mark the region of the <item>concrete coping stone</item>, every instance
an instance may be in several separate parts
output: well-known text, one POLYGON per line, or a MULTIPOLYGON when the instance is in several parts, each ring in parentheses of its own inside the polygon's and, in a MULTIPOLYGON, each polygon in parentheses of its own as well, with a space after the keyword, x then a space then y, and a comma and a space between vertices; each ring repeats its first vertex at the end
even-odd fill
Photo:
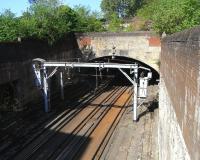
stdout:
POLYGON ((178 42, 182 43, 180 42, 185 43, 186 41, 186 43, 190 41, 195 41, 199 42, 200 40, 200 26, 199 26, 197 27, 196 27, 182 31, 183 32, 178 32, 171 35, 167 36, 166 37, 162 39, 162 43, 165 42, 169 42, 167 43, 174 42, 178 42))
POLYGON ((83 36, 98 37, 102 37, 117 36, 152 36, 159 37, 159 36, 156 32, 148 31, 137 31, 135 32, 101 32, 85 33, 75 33, 75 36, 78 37, 83 36))

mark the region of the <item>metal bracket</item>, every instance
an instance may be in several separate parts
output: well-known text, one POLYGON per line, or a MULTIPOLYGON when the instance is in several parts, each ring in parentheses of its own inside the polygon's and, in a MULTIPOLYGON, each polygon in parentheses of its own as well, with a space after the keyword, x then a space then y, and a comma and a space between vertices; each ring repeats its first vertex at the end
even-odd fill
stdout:
POLYGON ((129 75, 125 72, 120 68, 118 68, 121 73, 134 85, 136 83, 128 76, 129 75))
POLYGON ((48 79, 52 77, 57 71, 58 67, 54 67, 56 68, 51 72, 53 73, 49 73, 51 74, 46 78, 48 79))

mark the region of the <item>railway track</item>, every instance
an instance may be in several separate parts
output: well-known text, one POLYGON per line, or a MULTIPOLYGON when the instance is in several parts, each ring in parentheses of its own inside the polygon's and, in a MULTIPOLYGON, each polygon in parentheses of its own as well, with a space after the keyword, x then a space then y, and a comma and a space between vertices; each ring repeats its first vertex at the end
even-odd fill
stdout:
POLYGON ((87 140, 95 129, 96 129, 99 124, 103 119, 109 111, 111 109, 110 107, 121 95, 126 90, 123 88, 121 88, 118 90, 109 97, 107 97, 106 101, 100 106, 99 106, 90 118, 89 116, 85 122, 86 123, 79 123, 81 124, 79 127, 79 132, 75 133, 76 136, 78 136, 78 138, 70 139, 70 141, 66 142, 63 144, 62 145, 63 147, 59 150, 61 151, 57 150, 53 155, 52 153, 52 157, 49 156, 50 159, 62 159, 63 157, 68 159, 72 159, 78 152, 84 144, 85 143, 87 143, 87 140), (118 94, 118 96, 114 97, 115 94, 118 94), (77 152, 74 151, 77 150, 77 152))
POLYGON ((107 138, 111 133, 111 132, 122 114, 124 109, 123 106, 127 104, 130 100, 131 95, 128 87, 115 87, 102 93, 91 102, 85 107, 81 108, 81 107, 70 114, 67 114, 67 117, 62 115, 53 121, 53 125, 46 126, 45 130, 38 135, 17 154, 12 159, 20 160, 31 159, 70 159, 98 159, 101 155, 101 153, 106 144, 107 138))
MULTIPOLYGON (((102 93, 104 89, 109 87, 110 83, 113 81, 109 80, 108 80, 101 84, 101 85, 95 95, 92 93, 87 93, 74 103, 68 104, 67 109, 61 112, 57 109, 56 112, 52 112, 47 115, 46 113, 45 116, 47 116, 43 118, 44 115, 39 113, 40 114, 35 115, 35 113, 28 116, 32 119, 33 119, 37 120, 30 127, 30 124, 27 125, 26 121, 21 122, 22 124, 19 129, 18 127, 16 132, 14 129, 14 133, 12 130, 11 134, 14 135, 14 139, 11 137, 10 139, 10 135, 6 134, 7 132, 9 133, 10 131, 5 130, 5 138, 1 139, 0 144, 1 144, 0 151, 0 159, 5 159, 3 160, 9 159, 13 159, 19 151, 26 147, 29 144, 38 136, 41 134, 50 127, 51 127, 61 120, 66 120, 63 118, 70 114, 75 112, 75 110, 80 110, 86 106, 91 101, 97 97, 102 93), (54 118, 53 120, 51 119, 54 118), (16 133, 19 132, 21 133, 16 133)), ((57 95, 55 94, 53 98, 54 100, 58 99, 57 101, 54 101, 54 106, 58 107, 63 105, 61 101, 61 104, 57 95)), ((85 89, 85 91, 82 87, 79 92, 74 95, 78 97, 79 97, 78 94, 83 95, 82 90, 84 92, 88 89, 85 89)), ((15 126, 11 126, 13 127, 17 128, 15 126)), ((40 105, 42 104, 38 104, 36 105, 40 105)))
MULTIPOLYGON (((9 156, 0 156, 0 158, 13 160, 24 160, 47 159, 51 160, 56 159, 62 160, 63 159, 81 159, 85 160, 92 159, 100 159, 109 138, 112 134, 124 111, 126 106, 130 103, 132 94, 130 91, 130 87, 110 86, 110 81, 107 81, 99 87, 99 89, 95 93, 95 95, 87 94, 77 101, 77 102, 69 104, 72 106, 60 113, 52 120, 51 116, 45 120, 45 119, 38 124, 33 127, 30 131, 30 137, 28 134, 28 140, 24 141, 16 141, 14 142, 21 146, 17 148, 13 147, 14 151, 9 153, 9 156)), ((11 143, 5 148, 0 150, 1 154, 7 148, 13 144, 11 143)), ((54 105, 61 105, 55 102, 54 105)), ((25 127, 23 125, 21 132, 25 127)))

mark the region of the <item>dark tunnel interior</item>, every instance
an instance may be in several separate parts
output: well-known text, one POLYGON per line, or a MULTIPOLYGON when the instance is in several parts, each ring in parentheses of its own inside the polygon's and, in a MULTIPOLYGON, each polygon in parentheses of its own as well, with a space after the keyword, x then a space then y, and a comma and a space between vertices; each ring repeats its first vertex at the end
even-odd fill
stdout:
MULTIPOLYGON (((102 62, 118 63, 123 64, 132 64, 136 63, 140 66, 145 67, 151 70, 152 74, 152 78, 149 82, 149 85, 156 85, 158 84, 159 74, 157 71, 148 65, 142 62, 131 58, 120 56, 115 56, 114 58, 111 56, 104 56, 106 57, 101 57, 90 60, 89 62, 97 62, 95 63, 102 62)), ((89 79, 95 79, 96 71, 98 75, 98 76, 103 75, 100 77, 114 77, 114 80, 118 83, 122 85, 131 85, 131 84, 127 78, 117 69, 102 69, 101 74, 98 68, 97 70, 94 68, 84 68, 83 70, 82 68, 80 74, 76 72, 77 76, 79 75, 80 76, 82 75, 90 77, 89 79)), ((145 76, 147 76, 147 71, 139 68, 138 73, 139 78, 142 73, 145 76)), ((130 69, 124 69, 124 70, 132 79, 132 77, 134 75, 130 74, 130 69)))

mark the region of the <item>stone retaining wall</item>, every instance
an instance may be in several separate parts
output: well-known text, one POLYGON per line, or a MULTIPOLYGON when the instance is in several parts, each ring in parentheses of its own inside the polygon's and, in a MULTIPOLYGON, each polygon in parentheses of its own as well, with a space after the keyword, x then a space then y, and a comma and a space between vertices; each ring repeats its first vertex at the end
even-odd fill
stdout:
POLYGON ((95 55, 90 58, 96 58, 105 56, 112 55, 113 50, 112 49, 114 45, 116 48, 116 55, 118 56, 122 56, 127 57, 138 60, 152 67, 156 70, 159 71, 159 59, 161 47, 160 44, 160 37, 153 32, 143 31, 137 31, 139 32, 123 33, 94 33, 76 34, 77 39, 79 46, 80 49, 84 48, 88 48, 92 50, 95 55))

